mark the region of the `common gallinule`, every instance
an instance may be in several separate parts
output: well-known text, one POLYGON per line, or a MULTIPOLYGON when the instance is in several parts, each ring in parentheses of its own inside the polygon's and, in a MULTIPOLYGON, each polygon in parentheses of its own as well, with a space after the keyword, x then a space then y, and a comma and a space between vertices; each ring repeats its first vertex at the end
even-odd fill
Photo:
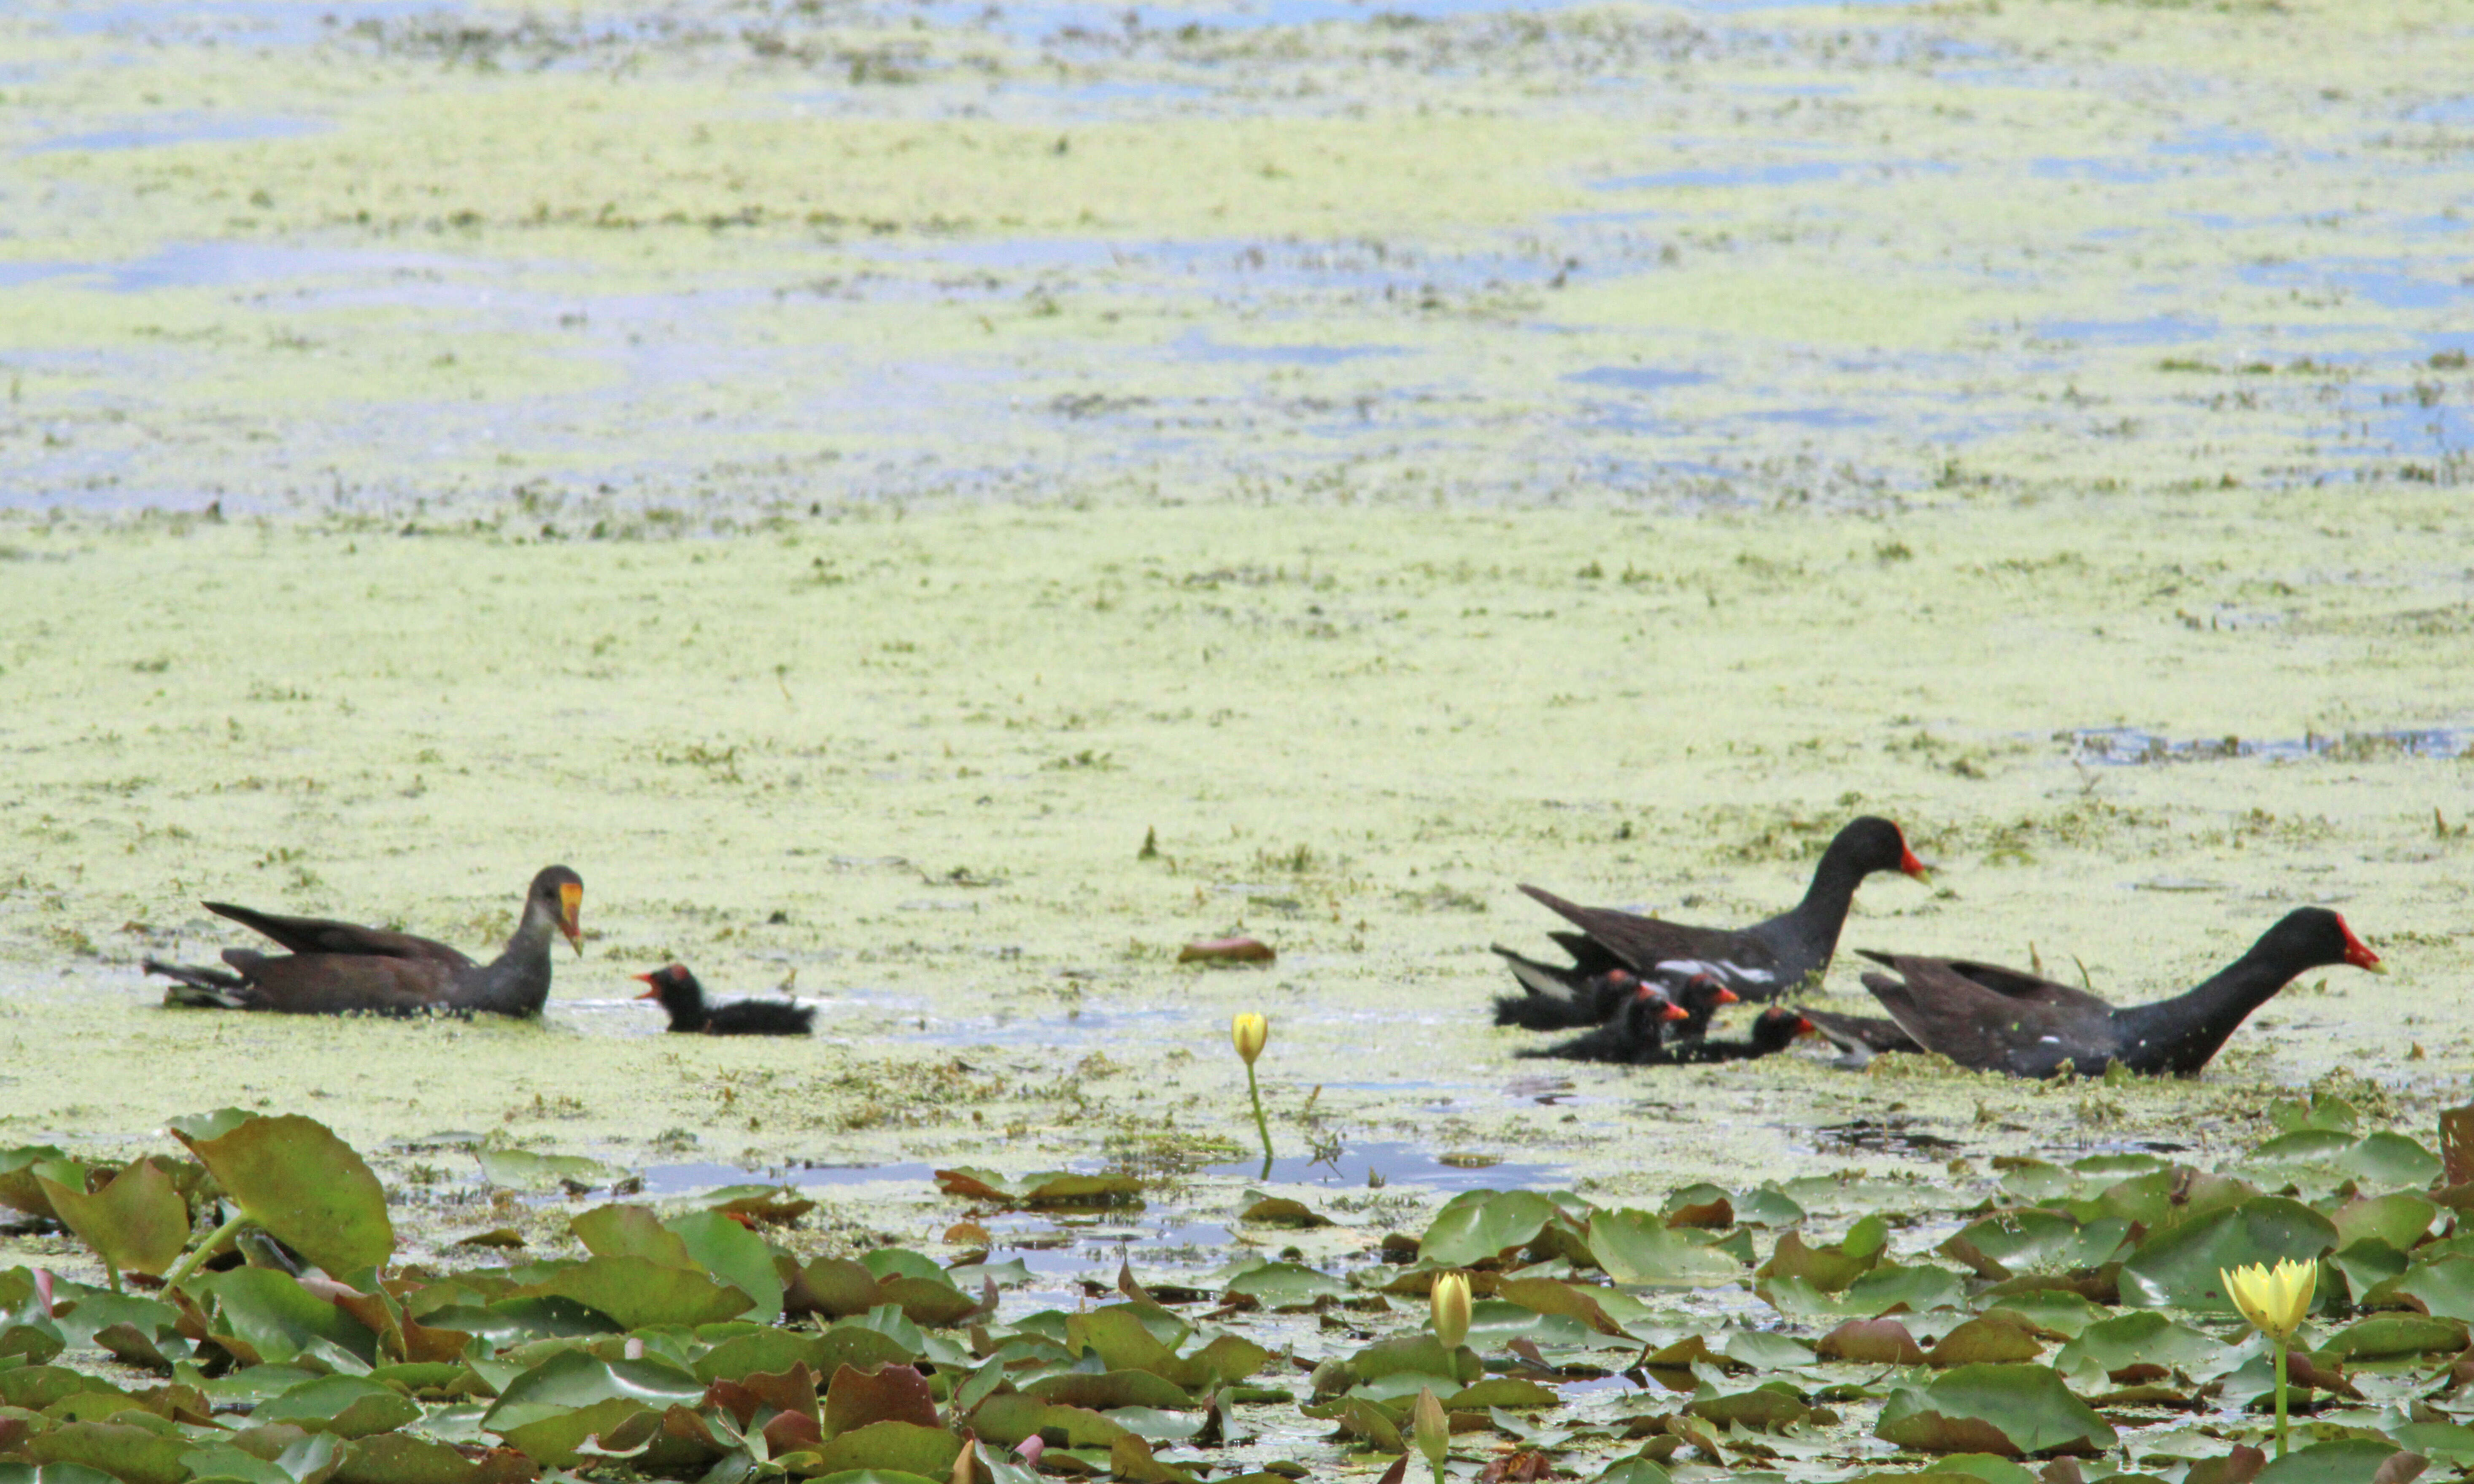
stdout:
MULTIPOLYGON (((1587 975, 1578 968, 1564 969, 1532 961, 1496 945, 1493 949, 1512 965, 1526 993, 1495 998, 1495 1024, 1543 1030, 1605 1024, 1637 994, 1644 980, 1617 964, 1587 975), (1531 988, 1539 981, 1556 986, 1552 992, 1531 988)), ((1665 996, 1686 1010, 1687 1017, 1665 1031, 1665 1039, 1697 1039, 1705 1034, 1713 1012, 1741 998, 1712 977, 1682 968, 1664 968, 1651 977, 1665 996)), ((1571 939, 1576 959, 1586 963, 1593 945, 1580 934, 1555 934, 1559 940, 1571 939)))
POLYGON ((1546 1047, 1526 1047, 1516 1052, 1516 1056, 1601 1062, 1628 1065, 1651 1065, 1666 1060, 1663 1043, 1667 1029, 1687 1019, 1690 1014, 1655 984, 1641 984, 1610 1018, 1582 1035, 1546 1047))
POLYGON ((810 1035, 815 1008, 778 1001, 743 1000, 708 1007, 700 981, 683 965, 674 963, 660 969, 631 976, 650 987, 639 998, 657 999, 670 1017, 668 1032, 717 1035, 810 1035))
MULTIPOLYGON (((1767 999, 1801 987, 1828 967, 1857 884, 1870 874, 1893 870, 1926 880, 1928 873, 1892 822, 1870 816, 1856 819, 1840 830, 1824 852, 1805 898, 1794 909, 1748 928, 1732 930, 1691 926, 1612 909, 1582 907, 1531 885, 1520 889, 1583 930, 1589 951, 1577 953, 1573 973, 1604 972, 1593 966, 1606 961, 1644 977, 1664 967, 1711 975, 1743 999, 1767 999)), ((1523 989, 1544 993, 1524 974, 1523 989)))
POLYGON ((2118 1064, 2137 1073, 2193 1074, 2203 1068, 2241 1022, 2298 974, 2315 968, 2343 964, 2385 973, 2381 960, 2354 935, 2341 915, 2323 908, 2301 908, 2281 919, 2237 960, 2184 994, 2139 1006, 2119 1009, 2088 993, 2020 970, 1971 962, 1864 951, 1864 956, 1894 969, 1897 976, 1866 972, 1862 981, 1902 1029, 1928 1050, 1943 1054, 1963 1067, 2041 1078, 2068 1070, 2094 1076, 2118 1064))
POLYGON ((286 956, 230 947, 220 954, 230 970, 144 960, 144 970, 175 979, 165 1004, 301 1014, 483 1012, 526 1017, 539 1014, 551 988, 551 934, 563 933, 580 954, 581 878, 570 868, 554 865, 538 873, 528 890, 520 921, 503 952, 482 965, 447 945, 406 934, 320 919, 285 917, 218 902, 204 903, 210 911, 249 926, 293 951, 286 956))

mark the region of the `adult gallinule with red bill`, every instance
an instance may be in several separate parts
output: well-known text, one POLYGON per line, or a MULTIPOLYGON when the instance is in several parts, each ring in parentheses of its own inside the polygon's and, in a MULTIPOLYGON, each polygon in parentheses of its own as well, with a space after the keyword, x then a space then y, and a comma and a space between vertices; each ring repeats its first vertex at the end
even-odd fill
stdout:
POLYGON ((657 999, 669 1016, 668 1032, 717 1035, 810 1035, 815 1008, 778 1001, 743 1000, 709 1007, 701 984, 684 965, 673 963, 660 969, 631 976, 650 987, 639 998, 657 999))
POLYGON ((292 951, 284 956, 233 947, 222 951, 227 970, 145 960, 144 969, 178 981, 165 996, 167 1004, 300 1014, 482 1012, 523 1017, 538 1015, 551 988, 551 935, 562 933, 580 953, 581 878, 570 868, 555 865, 539 872, 528 890, 520 921, 503 951, 486 965, 449 945, 412 935, 327 920, 280 916, 225 903, 206 902, 207 909, 255 930, 292 951))
MULTIPOLYGON (((1803 900, 1792 910, 1744 929, 1729 930, 1686 925, 1613 909, 1581 907, 1531 885, 1520 889, 1581 928, 1588 949, 1575 949, 1574 973, 1602 972, 1606 962, 1646 978, 1663 969, 1711 975, 1739 997, 1760 1001, 1799 988, 1828 968, 1857 884, 1876 872, 1898 871, 1924 881, 1928 874, 1893 822, 1869 815, 1843 826, 1825 850, 1803 900)), ((1514 968, 1531 994, 1549 993, 1531 975, 1518 973, 1524 959, 1514 968)))
POLYGON ((2316 968, 2344 964, 2384 974, 2385 967, 2335 911, 2302 907, 2281 919, 2237 960, 2184 994, 2140 1006, 2117 1008, 2086 992, 2020 970, 1967 961, 1859 951, 1897 974, 1865 973, 1862 981, 1902 1029, 1927 1050, 1941 1053, 1964 1067, 2040 1078, 2067 1071, 2094 1076, 2118 1064, 2135 1072, 2188 1075, 2199 1072, 2244 1019, 2298 974, 2316 968))

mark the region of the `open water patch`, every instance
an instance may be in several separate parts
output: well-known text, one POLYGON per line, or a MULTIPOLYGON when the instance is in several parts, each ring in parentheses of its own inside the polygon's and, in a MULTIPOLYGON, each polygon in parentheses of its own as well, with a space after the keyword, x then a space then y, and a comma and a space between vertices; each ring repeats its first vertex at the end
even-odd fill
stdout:
POLYGON ((200 142, 234 142, 257 139, 296 137, 328 131, 334 126, 327 120, 279 116, 221 116, 191 114, 166 114, 136 120, 111 128, 46 137, 20 148, 21 154, 77 151, 110 151, 150 148, 200 142))
POLYGON ((2464 756, 2474 736, 2474 727, 2441 727, 2322 734, 2308 731, 2300 738, 2246 738, 2235 735, 2176 740, 2165 734, 2128 727, 2072 729, 2052 733, 2052 739, 2065 744, 2075 762, 2120 766, 2217 761, 2252 758, 2292 761, 2319 757, 2357 762, 2397 757, 2449 759, 2464 756))

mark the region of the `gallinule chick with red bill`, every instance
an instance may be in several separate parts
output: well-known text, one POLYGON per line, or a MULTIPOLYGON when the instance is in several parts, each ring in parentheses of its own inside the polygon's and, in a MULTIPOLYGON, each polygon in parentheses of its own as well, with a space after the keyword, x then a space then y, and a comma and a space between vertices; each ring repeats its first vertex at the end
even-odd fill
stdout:
MULTIPOLYGON (((1563 970, 1529 960, 1496 945, 1494 951, 1508 960, 1526 987, 1534 974, 1559 986, 1561 993, 1531 993, 1495 998, 1495 1023, 1534 1029, 1562 1029, 1608 1023, 1643 990, 1643 980, 1619 965, 1585 976, 1578 969, 1563 970)), ((1656 991, 1687 1011, 1686 1019, 1664 1031, 1667 1039, 1696 1039, 1705 1034, 1711 1015, 1723 1005, 1736 1003, 1739 997, 1710 976, 1663 969, 1656 975, 1656 991)), ((1581 941, 1579 935, 1555 935, 1581 941)))
POLYGON ((2232 964, 2181 995, 2134 1007, 2117 1008, 2091 993, 2020 970, 1967 961, 1863 951, 1896 974, 1865 973, 1863 984, 1914 1041, 1968 1068, 2041 1078, 2068 1071, 2096 1076, 2118 1065, 2133 1072, 2188 1075, 2199 1072, 2244 1019, 2298 974, 2313 969, 2344 964, 2384 974, 2386 968, 2337 912, 2306 907, 2286 915, 2232 964))
POLYGON ((1745 1040, 1706 1039, 1670 1047, 1670 1060, 1681 1065, 1759 1059, 1789 1048, 1798 1039, 1816 1034, 1816 1025, 1802 1013, 1786 1007, 1766 1007, 1755 1019, 1745 1040))
POLYGON ((1659 984, 1638 983, 1629 998, 1604 1022, 1578 1036, 1546 1047, 1523 1047, 1515 1056, 1601 1062, 1622 1065, 1649 1065, 1664 1059, 1663 1043, 1667 1031, 1690 1018, 1688 1008, 1673 1000, 1659 984))
POLYGON ((717 1035, 811 1035, 815 1008, 779 1001, 744 1000, 708 1006, 702 985, 684 965, 673 963, 660 969, 632 976, 650 987, 637 998, 657 999, 669 1016, 668 1032, 717 1035))
MULTIPOLYGON (((1804 899, 1792 910, 1741 930, 1691 926, 1613 909, 1582 907, 1531 885, 1520 890, 1580 927, 1586 949, 1575 948, 1575 966, 1562 972, 1589 976, 1617 966, 1644 978, 1665 969, 1710 975, 1743 999, 1764 1000, 1803 987, 1828 968, 1856 887, 1870 874, 1896 870, 1923 881, 1929 875, 1893 822, 1868 815, 1844 826, 1824 852, 1804 899)), ((1554 968, 1520 959, 1514 969, 1528 993, 1552 997, 1558 981, 1554 968), (1525 965, 1545 971, 1536 975, 1520 972, 1525 965)))
POLYGON ((448 945, 413 935, 327 920, 282 916, 220 902, 204 902, 208 910, 251 928, 292 951, 282 956, 235 947, 222 950, 228 970, 145 960, 144 970, 173 978, 165 1004, 298 1014, 480 1012, 523 1017, 539 1015, 551 986, 551 935, 563 934, 580 954, 581 877, 565 866, 541 870, 530 884, 517 926, 502 952, 481 964, 448 945))

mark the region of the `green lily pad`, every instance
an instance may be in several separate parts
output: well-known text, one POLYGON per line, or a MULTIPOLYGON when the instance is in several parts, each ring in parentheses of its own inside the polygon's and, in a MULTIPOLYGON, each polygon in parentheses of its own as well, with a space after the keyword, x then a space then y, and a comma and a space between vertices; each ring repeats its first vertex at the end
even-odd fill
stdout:
POLYGON ((1807 1218, 1806 1209, 1785 1193, 1771 1185, 1738 1192, 1733 1199, 1736 1221, 1746 1225, 1777 1229, 1798 1225, 1807 1218))
POLYGON ((1650 1213, 1634 1209, 1599 1210, 1589 1218, 1587 1237, 1589 1253, 1610 1277, 1619 1283, 1675 1287, 1709 1287, 1739 1281, 1746 1271, 1734 1255, 1697 1241, 1650 1213))
POLYGON ((227 1194, 250 1220, 331 1275, 346 1275, 384 1263, 394 1252, 395 1238, 381 1185, 361 1157, 322 1123, 298 1114, 250 1118, 210 1138, 180 1135, 227 1194))
POLYGON ((2042 1347, 2033 1337, 2016 1326, 1984 1316, 1965 1321, 1946 1334, 1928 1352, 1928 1362, 1939 1370, 1967 1365, 2013 1363, 2034 1360, 2042 1353, 2042 1347))
POLYGON ((2254 1484, 2370 1484, 2387 1460, 2401 1450, 2391 1442, 2384 1439, 2347 1438, 2298 1448, 2269 1463, 2255 1478, 2254 1484))
POLYGON ((2197 1372, 2223 1363, 2234 1348, 2150 1309, 2127 1313, 2088 1325, 2052 1358, 2055 1369, 2068 1372, 2083 1361, 2097 1365, 2118 1382, 2127 1381, 2134 1367, 2156 1366, 2197 1372))
POLYGON ((651 1358, 606 1360, 578 1350, 562 1350, 514 1378, 479 1421, 481 1429, 505 1436, 525 1425, 616 1400, 659 1411, 672 1405, 693 1406, 702 1400, 707 1386, 691 1373, 669 1362, 651 1358))
POLYGON ((0 1151, 0 1202, 21 1212, 45 1219, 59 1219, 41 1187, 37 1175, 46 1176, 57 1184, 79 1189, 85 1188, 88 1166, 72 1159, 55 1145, 25 1145, 0 1151))
POLYGON ((2339 1156, 2351 1150, 2356 1142, 2349 1133, 2331 1129, 2300 1129, 2271 1138, 2255 1147, 2250 1158, 2262 1161, 2331 1162, 2339 1156))
POLYGON ((2071 1392, 2051 1367, 2032 1364, 1987 1364, 1952 1369, 1923 1390, 1901 1390, 1884 1406, 1874 1434, 1900 1447, 1934 1453, 1984 1452, 2011 1458, 2054 1453, 2098 1453, 2117 1445, 2115 1429, 2071 1392))
POLYGON ((570 1218, 570 1231, 591 1255, 605 1257, 639 1257, 667 1267, 689 1269, 697 1266, 685 1242, 674 1233, 665 1228, 651 1208, 631 1204, 607 1204, 570 1218))
POLYGON ((212 1300, 214 1307, 212 1333, 234 1342, 247 1360, 283 1364, 307 1353, 323 1353, 321 1346, 333 1346, 367 1364, 376 1359, 376 1335, 332 1302, 308 1292, 287 1274, 270 1269, 243 1267, 221 1273, 198 1274, 185 1283, 212 1300))
POLYGON ((1013 1179, 990 1170, 972 1167, 935 1170, 939 1193, 1019 1207, 1084 1209, 1141 1207, 1141 1181, 1128 1175, 1087 1175, 1065 1171, 1036 1172, 1013 1179))
POLYGON ((179 1484, 189 1476, 182 1455, 195 1446, 175 1428, 168 1434, 135 1423, 86 1422, 56 1426, 27 1439, 21 1447, 26 1456, 43 1465, 72 1464, 101 1471, 122 1484, 179 1484))
POLYGON ((1765 1280, 1790 1278, 1801 1280, 1824 1293, 1839 1293, 1883 1259, 1887 1249, 1887 1224, 1878 1213, 1858 1221, 1840 1243, 1815 1246, 1806 1243, 1799 1233, 1789 1232, 1781 1237, 1769 1260, 1757 1270, 1757 1278, 1765 1280))
POLYGON ((1012 1392, 989 1396, 969 1414, 969 1426, 984 1441, 1009 1448, 1031 1435, 1045 1436, 1057 1447, 1110 1447, 1116 1437, 1127 1435, 1127 1429, 1094 1410, 1047 1403, 1022 1393, 1012 1392))
POLYGON ((1127 1407, 1172 1409, 1192 1406, 1195 1400, 1183 1387, 1147 1371, 1121 1370, 1099 1373, 1070 1372, 1053 1374, 1023 1382, 1021 1389, 1041 1400, 1106 1412, 1127 1407))
POLYGON ((2474 1257, 2460 1256, 2430 1262, 2414 1262, 2394 1284, 2395 1289, 2418 1300, 2432 1316, 2474 1323, 2474 1257))
POLYGON ((1562 1400, 1560 1393, 1536 1381, 1514 1376, 1491 1376, 1449 1394, 1438 1394, 1443 1404, 1448 1411, 1483 1411, 1492 1408, 1530 1408, 1558 1405, 1562 1400))
POLYGON ((1543 1195, 1524 1190, 1506 1191, 1475 1190, 1456 1195, 1440 1210, 1419 1240, 1419 1254, 1420 1260, 1452 1268, 1506 1259, 1534 1241, 1559 1213, 1559 1209, 1543 1195))
POLYGON ((2339 1208, 2330 1217, 2337 1233, 2336 1246, 2341 1250, 2366 1238, 2375 1238, 2401 1252, 2411 1250, 2420 1241, 2440 1210, 2436 1204, 2415 1193, 2402 1190, 2376 1197, 2351 1201, 2339 1208))
POLYGON ((251 1415, 253 1424, 290 1423, 311 1432, 327 1432, 348 1440, 388 1431, 420 1419, 423 1408, 395 1390, 368 1379, 344 1376, 328 1376, 299 1385, 257 1406, 251 1415))
POLYGON ((589 1185, 607 1185, 618 1172, 597 1161, 578 1156, 546 1155, 521 1149, 485 1149, 475 1152, 481 1173, 490 1184, 519 1189, 548 1189, 569 1182, 589 1185))
POLYGON ((58 1219, 113 1268, 158 1276, 178 1260, 190 1233, 189 1209, 166 1170, 153 1160, 140 1160, 126 1166, 97 1192, 86 1194, 82 1185, 74 1188, 44 1177, 41 1165, 34 1169, 36 1178, 58 1219))
POLYGON ((697 1325, 730 1318, 750 1309, 753 1301, 738 1288, 718 1282, 701 1272, 666 1267, 640 1257, 595 1257, 551 1272, 546 1279, 518 1291, 513 1297, 557 1297, 569 1299, 612 1318, 622 1329, 653 1325, 697 1325))
POLYGON ((2334 1161, 2338 1167, 2365 1181, 2401 1186, 2428 1186, 2443 1170, 2442 1161, 2417 1140, 2399 1133, 2385 1131, 2366 1136, 2334 1161))
POLYGON ((1347 1296, 1346 1285, 1314 1269, 1294 1263, 1273 1262, 1254 1268, 1229 1281, 1225 1291, 1227 1297, 1249 1300, 1273 1312, 1294 1312, 1309 1310, 1323 1303, 1347 1296))
POLYGON ((862 1469, 891 1470, 940 1478, 948 1477, 963 1445, 958 1437, 941 1428, 896 1421, 883 1421, 831 1436, 817 1449, 828 1472, 862 1469))
POLYGON ((2234 1306, 2221 1290, 2219 1272, 2248 1264, 2315 1258, 2334 1247, 2338 1235, 2334 1224, 2307 1207, 2284 1198, 2258 1196, 2195 1220, 2184 1222, 2144 1241, 2124 1262, 2119 1280, 2123 1304, 2149 1307, 2172 1305, 2206 1312, 2230 1312, 2234 1306))
POLYGON ((2387 1356, 2461 1351, 2467 1345, 2468 1329, 2465 1321, 2408 1314, 2387 1314, 2365 1319, 2345 1328, 2327 1341, 2324 1349, 2346 1359, 2371 1359, 2387 1356))
POLYGON ((357 1440, 346 1450, 332 1484, 479 1484, 484 1474, 479 1466, 447 1444, 401 1433, 385 1433, 357 1440))
POLYGON ((1810 1416, 1813 1409, 1784 1381, 1768 1381, 1739 1390, 1723 1390, 1704 1380, 1684 1409, 1686 1413, 1723 1426, 1732 1425, 1758 1431, 1778 1432, 1810 1416))
POLYGON ((1823 1359, 1850 1361, 1862 1364, 1913 1366, 1925 1364, 1926 1354, 1907 1328, 1895 1317, 1849 1320, 1820 1338, 1816 1345, 1816 1354, 1823 1359))
MULTIPOLYGON (((667 1231, 680 1239, 692 1261, 712 1276, 746 1295, 752 1303, 742 1316, 755 1322, 770 1323, 783 1316, 785 1285, 774 1262, 772 1250, 764 1238, 718 1210, 702 1210, 681 1215, 665 1224, 667 1231)), ((938 1272, 934 1281, 943 1283, 942 1274, 938 1272)))

